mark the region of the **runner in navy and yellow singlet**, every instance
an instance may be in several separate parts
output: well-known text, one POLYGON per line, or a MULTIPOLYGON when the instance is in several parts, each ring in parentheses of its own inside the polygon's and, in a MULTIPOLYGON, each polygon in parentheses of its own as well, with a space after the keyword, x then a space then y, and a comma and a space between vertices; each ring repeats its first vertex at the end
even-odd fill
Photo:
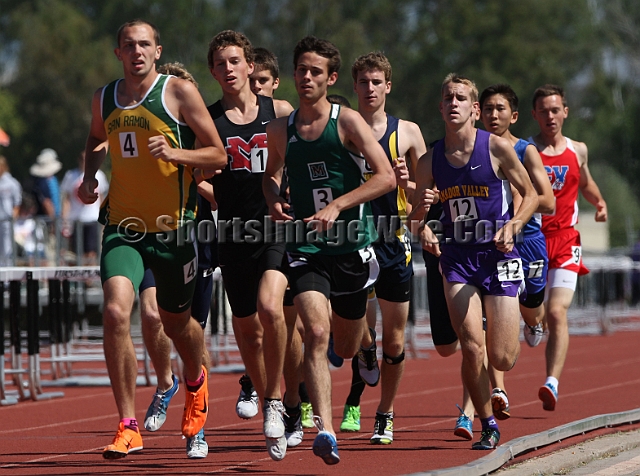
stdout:
POLYGON ((269 157, 263 188, 273 220, 293 220, 288 213, 289 206, 279 192, 285 164, 291 202, 302 235, 287 241, 290 280, 296 307, 305 327, 305 377, 319 430, 313 444, 313 451, 328 464, 337 464, 340 459, 332 423, 331 394, 331 379, 327 359, 330 325, 333 330, 334 350, 340 357, 353 358, 363 338, 361 320, 366 312, 367 288, 377 276, 377 262, 371 244, 375 239, 375 227, 365 219, 371 213, 367 202, 395 188, 395 177, 388 160, 363 119, 357 112, 326 101, 327 88, 336 82, 340 65, 340 53, 331 42, 306 36, 294 48, 294 79, 301 106, 287 119, 278 119, 267 126, 269 157), (373 176, 364 183, 364 160, 370 165, 373 176), (331 323, 329 311, 329 299, 334 317, 331 323))
MULTIPOLYGON (((382 342, 383 348, 381 396, 375 419, 374 433, 370 440, 374 444, 390 444, 393 440, 393 405, 404 368, 404 351, 405 329, 409 311, 410 288, 413 271, 411 256, 411 247, 404 223, 411 198, 415 188, 414 173, 418 160, 427 150, 419 127, 415 123, 398 119, 385 112, 386 98, 391 90, 392 69, 388 60, 381 52, 373 52, 358 58, 352 66, 354 89, 358 97, 358 111, 371 128, 374 136, 379 142, 395 172, 398 185, 394 190, 371 201, 372 213, 380 236, 374 244, 374 248, 381 272, 375 285, 375 292, 382 316, 382 342)), ((363 373, 362 380, 368 384, 376 383, 381 373, 377 368, 376 345, 369 349, 362 349, 352 363, 352 387, 345 405, 341 431, 353 431, 359 428, 360 412, 359 403, 364 384, 357 381, 356 373, 363 373)), ((374 322, 367 324, 373 334, 374 322)))
POLYGON ((112 388, 121 420, 114 442, 105 448, 103 456, 108 459, 124 457, 130 452, 142 449, 142 441, 135 416, 135 396, 137 361, 130 335, 130 313, 146 266, 153 271, 158 291, 159 311, 165 332, 172 340, 183 362, 187 393, 182 422, 182 433, 188 438, 196 435, 205 424, 208 407, 207 373, 202 366, 204 338, 202 328, 189 314, 197 266, 195 245, 184 233, 180 220, 193 220, 196 209, 196 185, 193 175, 193 167, 215 169, 224 166, 226 156, 216 129, 196 88, 188 82, 157 74, 155 64, 162 52, 157 29, 146 21, 136 20, 125 24, 118 30, 115 54, 123 64, 124 78, 99 89, 93 96, 91 128, 86 146, 85 176, 77 194, 85 204, 97 200, 95 174, 109 150, 112 158, 112 187, 103 207, 102 219, 105 224, 101 261, 104 301, 104 350, 112 388), (193 149, 196 138, 201 147, 193 149))

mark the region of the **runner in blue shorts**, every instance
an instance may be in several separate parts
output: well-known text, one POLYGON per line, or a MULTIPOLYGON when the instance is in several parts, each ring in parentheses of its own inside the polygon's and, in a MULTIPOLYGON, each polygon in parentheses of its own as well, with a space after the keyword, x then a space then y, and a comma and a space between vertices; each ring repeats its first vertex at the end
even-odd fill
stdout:
MULTIPOLYGON (((525 167, 538 194, 539 205, 533 216, 525 225, 522 231, 522 239, 515 243, 522 260, 526 293, 520 295, 520 311, 525 322, 524 329, 524 339, 530 347, 537 346, 543 338, 544 299, 547 276, 548 262, 545 238, 541 230, 541 213, 550 214, 555 211, 555 201, 551 187, 539 153, 533 144, 512 135, 509 128, 518 118, 518 97, 510 86, 498 83, 487 88, 480 95, 481 118, 487 131, 506 139, 512 144, 520 161, 525 167)), ((510 408, 504 382, 504 374, 490 366, 489 372, 493 389, 492 394, 492 405, 494 413, 498 419, 505 419, 510 417, 510 408)), ((513 205, 518 206, 518 196, 513 205)))

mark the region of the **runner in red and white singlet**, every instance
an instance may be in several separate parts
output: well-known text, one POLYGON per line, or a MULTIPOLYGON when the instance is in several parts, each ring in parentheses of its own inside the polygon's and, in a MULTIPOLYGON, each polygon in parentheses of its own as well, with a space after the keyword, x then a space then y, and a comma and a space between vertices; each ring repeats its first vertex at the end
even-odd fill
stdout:
POLYGON ((550 180, 556 201, 555 215, 543 216, 542 229, 546 239, 549 267, 545 305, 549 336, 545 353, 547 378, 538 394, 543 403, 543 409, 551 411, 555 409, 558 396, 558 380, 564 365, 569 343, 567 312, 572 300, 579 274, 586 274, 589 270, 582 264, 582 250, 579 233, 574 227, 578 220, 578 190, 582 193, 586 200, 596 207, 595 221, 607 220, 607 205, 589 171, 587 146, 583 143, 571 140, 562 135, 562 126, 569 113, 562 87, 547 84, 534 91, 532 115, 539 125, 540 134, 530 139, 537 147, 550 180))

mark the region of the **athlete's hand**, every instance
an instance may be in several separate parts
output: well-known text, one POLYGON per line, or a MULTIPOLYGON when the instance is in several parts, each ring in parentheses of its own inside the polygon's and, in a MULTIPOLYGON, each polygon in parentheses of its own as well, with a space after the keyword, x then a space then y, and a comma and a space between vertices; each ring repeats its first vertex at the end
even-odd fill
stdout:
POLYGON ((291 207, 282 197, 279 197, 278 200, 271 204, 269 204, 269 211, 272 221, 289 221, 295 219, 286 213, 291 207))
POLYGON ((394 162, 392 167, 394 172, 396 176, 397 185, 403 188, 403 189, 407 189, 410 180, 409 171, 404 157, 398 157, 394 162))
POLYGON ((95 191, 98 187, 98 180, 94 177, 89 177, 85 176, 77 191, 77 195, 80 200, 85 204, 90 204, 94 203, 99 199, 99 194, 95 191))
POLYGON ((432 204, 439 202, 439 196, 437 188, 432 189, 428 189, 423 190, 417 205, 422 207, 425 213, 428 212, 432 204))
POLYGON ((507 222, 503 227, 499 229, 495 235, 493 240, 496 244, 496 248, 500 251, 507 253, 512 251, 514 246, 514 226, 512 222, 507 222))
POLYGON ((438 258, 441 254, 438 239, 433 231, 430 227, 425 225, 421 230, 419 236, 420 242, 423 249, 433 254, 438 258))
POLYGON ((148 143, 149 150, 151 154, 154 158, 160 159, 173 164, 177 164, 176 149, 172 148, 164 135, 157 135, 149 138, 148 143))
POLYGON ((598 222, 606 222, 608 217, 607 208, 606 202, 602 201, 603 202, 598 203, 597 208, 595 215, 595 221, 598 222))
POLYGON ((327 230, 331 228, 334 224, 339 215, 339 212, 334 205, 334 202, 331 203, 311 216, 303 219, 304 223, 311 223, 314 229, 318 232, 322 232, 327 230))

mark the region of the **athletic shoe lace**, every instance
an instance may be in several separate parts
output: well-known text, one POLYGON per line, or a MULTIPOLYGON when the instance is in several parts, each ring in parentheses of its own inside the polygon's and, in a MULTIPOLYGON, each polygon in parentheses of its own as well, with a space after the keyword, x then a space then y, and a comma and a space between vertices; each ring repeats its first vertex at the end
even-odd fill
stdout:
POLYGON ((372 348, 367 350, 362 350, 362 352, 368 370, 372 370, 375 366, 377 359, 375 352, 372 348))
POLYGON ((165 397, 165 393, 158 393, 156 392, 153 399, 152 404, 154 414, 159 415, 157 414, 162 414, 166 413, 166 406, 164 401, 165 397))
POLYGON ((266 417, 267 423, 271 425, 278 425, 278 416, 281 414, 278 403, 280 403, 276 401, 269 401, 267 406, 266 417))

